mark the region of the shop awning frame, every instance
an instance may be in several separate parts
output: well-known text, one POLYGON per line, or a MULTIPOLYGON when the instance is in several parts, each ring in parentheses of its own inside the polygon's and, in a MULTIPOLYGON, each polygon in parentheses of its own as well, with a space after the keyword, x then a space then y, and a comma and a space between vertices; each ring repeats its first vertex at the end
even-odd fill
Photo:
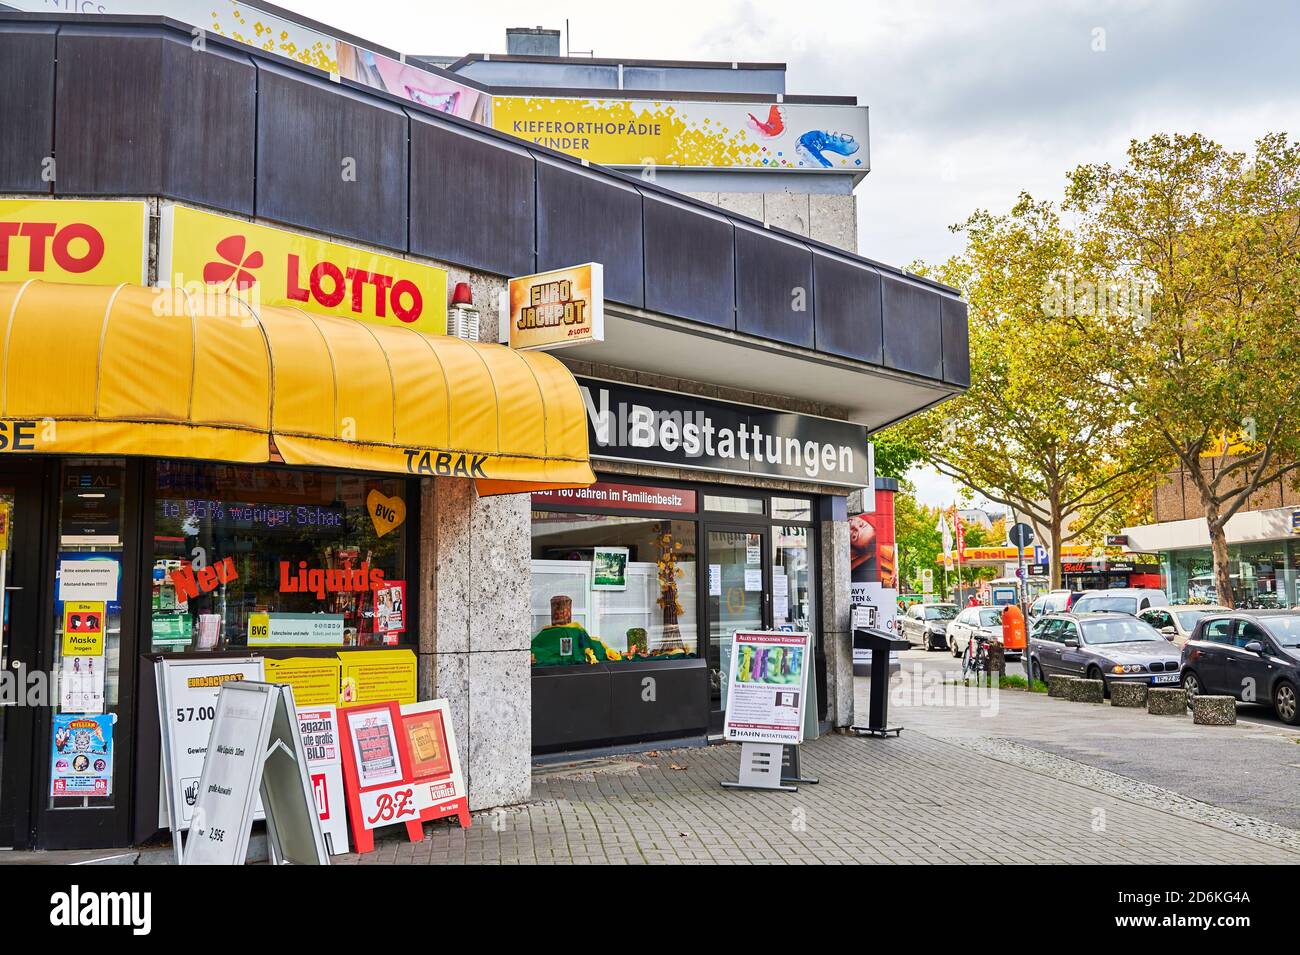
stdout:
POLYGON ((0 284, 0 321, 4 321, 0 374, 0 416, 7 451, 96 455, 140 455, 248 463, 269 462, 404 474, 471 478, 484 495, 589 485, 595 480, 588 459, 586 413, 578 386, 564 365, 545 353, 529 352, 280 306, 259 306, 234 295, 132 286, 65 285, 34 281, 0 284))

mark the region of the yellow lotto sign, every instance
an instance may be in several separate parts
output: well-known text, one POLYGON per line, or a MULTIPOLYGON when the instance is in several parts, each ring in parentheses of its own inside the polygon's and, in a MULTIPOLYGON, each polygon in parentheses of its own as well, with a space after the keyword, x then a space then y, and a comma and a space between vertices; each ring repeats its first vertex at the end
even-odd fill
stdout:
POLYGON ((508 288, 508 344, 515 349, 546 349, 603 341, 603 266, 597 262, 511 279, 508 288))
POLYGON ((159 279, 162 284, 189 289, 208 286, 242 297, 258 305, 290 305, 309 311, 395 326, 407 326, 430 334, 446 334, 447 272, 439 268, 304 235, 170 204, 162 210, 159 249, 159 279))
POLYGON ((0 204, 0 282, 22 282, 31 279, 62 283, 115 285, 123 283, 145 284, 148 206, 142 201, 108 200, 1 199, 0 204))

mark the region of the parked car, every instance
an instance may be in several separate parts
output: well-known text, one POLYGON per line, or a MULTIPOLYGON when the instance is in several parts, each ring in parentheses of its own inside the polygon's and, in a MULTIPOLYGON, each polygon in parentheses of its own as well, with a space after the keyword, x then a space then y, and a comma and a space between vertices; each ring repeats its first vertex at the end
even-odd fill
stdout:
MULTIPOLYGON (((1002 641, 1002 607, 977 606, 963 609, 947 627, 947 647, 954 657, 962 657, 973 636, 978 635, 1002 641)), ((1009 659, 1018 659, 1020 655, 1019 651, 1013 651, 1007 655, 1009 659)))
POLYGON ((1187 643, 1198 622, 1208 614, 1229 612, 1229 608, 1217 605, 1171 605, 1166 607, 1152 608, 1139 612, 1138 617, 1148 623, 1181 648, 1187 643))
POLYGON ((1179 685, 1182 653, 1148 623, 1127 614, 1094 612, 1087 614, 1055 614, 1040 618, 1029 635, 1030 672, 1034 679, 1043 680, 1054 674, 1102 680, 1107 694, 1111 684, 1118 682, 1139 682, 1151 685, 1179 685))
POLYGON ((1084 591, 1062 590, 1054 590, 1041 595, 1032 602, 1029 609, 1027 624, 1031 625, 1041 616, 1051 613, 1063 613, 1071 611, 1077 599, 1085 593, 1084 591))
POLYGON ((1143 588, 1117 588, 1085 592, 1076 602, 1071 610, 1075 614, 1098 613, 1120 613, 1136 616, 1142 611, 1150 608, 1168 606, 1170 602, 1162 590, 1143 588))
POLYGON ((1297 704, 1297 695, 1300 691, 1300 612, 1270 611, 1208 613, 1199 621, 1190 639, 1182 649, 1181 670, 1184 688, 1189 698, 1201 693, 1230 695, 1244 701, 1271 704, 1278 718, 1290 725, 1300 725, 1300 708, 1297 704))
POLYGON ((946 646, 946 633, 948 624, 958 615, 959 609, 956 604, 948 603, 914 604, 901 617, 900 637, 927 650, 933 646, 942 647, 946 646))

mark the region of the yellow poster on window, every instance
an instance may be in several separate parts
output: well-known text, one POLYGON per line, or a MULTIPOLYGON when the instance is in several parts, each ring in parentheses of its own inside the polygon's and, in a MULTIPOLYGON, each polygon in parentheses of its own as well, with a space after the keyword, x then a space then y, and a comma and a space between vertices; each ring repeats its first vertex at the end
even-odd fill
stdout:
POLYGON ((105 603, 101 601, 69 601, 64 603, 63 620, 62 651, 64 657, 79 656, 97 657, 104 655, 104 629, 105 603))
POLYGON ((337 658, 294 657, 286 659, 275 659, 267 658, 264 662, 265 675, 268 682, 290 685, 293 689, 295 706, 332 705, 338 703, 341 665, 337 658))
POLYGON ((413 703, 417 701, 417 660, 412 650, 404 649, 340 651, 337 655, 341 663, 341 681, 338 706, 351 706, 392 701, 402 704, 413 703))

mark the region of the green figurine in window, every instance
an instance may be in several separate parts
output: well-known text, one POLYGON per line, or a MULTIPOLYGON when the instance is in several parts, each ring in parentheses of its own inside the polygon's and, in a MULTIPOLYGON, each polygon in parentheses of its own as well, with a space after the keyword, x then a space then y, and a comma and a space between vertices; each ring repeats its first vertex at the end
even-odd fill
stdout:
POLYGON ((531 645, 532 664, 542 666, 553 665, 594 664, 599 662, 622 660, 622 654, 611 648, 598 638, 590 635, 584 627, 572 620, 572 598, 565 595, 558 595, 551 598, 551 622, 534 636, 531 645))

